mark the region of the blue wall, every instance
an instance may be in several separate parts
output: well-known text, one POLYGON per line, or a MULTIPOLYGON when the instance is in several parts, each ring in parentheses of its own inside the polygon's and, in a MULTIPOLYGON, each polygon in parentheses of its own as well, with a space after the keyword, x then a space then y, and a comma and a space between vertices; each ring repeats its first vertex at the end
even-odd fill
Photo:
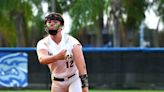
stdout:
MULTIPOLYGON (((163 89, 164 85, 164 48, 83 48, 85 58, 87 66, 89 77, 90 88, 97 88, 118 89, 163 89)), ((36 54, 35 48, 0 48, 0 55, 1 53, 0 62, 0 67, 1 71, 0 74, 5 76, 1 76, 0 77, 0 88, 7 87, 19 87, 37 89, 35 88, 41 89, 45 89, 50 88, 51 81, 50 80, 50 74, 48 69, 46 65, 43 65, 39 64, 36 54), (4 68, 5 64, 10 65, 3 61, 7 61, 7 59, 2 61, 2 57, 9 54, 14 54, 18 53, 21 54, 14 57, 16 58, 20 56, 23 57, 22 62, 26 62, 27 60, 27 64, 24 63, 20 68, 16 67, 14 71, 13 69, 13 65, 17 65, 19 63, 12 63, 11 67, 8 66, 8 68, 4 68), (17 79, 12 75, 17 74, 17 69, 22 75, 18 76, 17 79), (25 72, 19 71, 22 66, 24 66, 25 72), (7 70, 9 71, 6 71, 6 76, 2 71, 7 70), (7 84, 3 85, 2 86, 2 82, 7 84), (22 81, 18 81, 18 79, 22 79, 22 81), (17 81, 18 82, 13 82, 13 80, 17 81), (20 85, 24 85, 25 86, 20 86, 20 85), (6 78, 8 78, 7 82, 6 78), (23 83, 25 84, 20 84, 23 83)), ((12 62, 20 62, 21 59, 16 60, 12 62)))

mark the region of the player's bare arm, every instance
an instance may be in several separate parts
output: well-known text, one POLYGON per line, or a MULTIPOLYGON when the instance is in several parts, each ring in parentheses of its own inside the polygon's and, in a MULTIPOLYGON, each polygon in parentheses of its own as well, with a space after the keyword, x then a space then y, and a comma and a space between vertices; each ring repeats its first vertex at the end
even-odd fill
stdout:
POLYGON ((58 61, 56 60, 61 60, 65 59, 66 50, 64 49, 57 54, 55 55, 49 55, 47 50, 43 49, 39 50, 37 50, 38 58, 40 63, 43 64, 48 64, 58 61))
POLYGON ((81 77, 82 87, 83 88, 82 91, 84 92, 88 92, 88 79, 86 67, 85 61, 82 50, 82 46, 80 45, 76 45, 73 50, 75 64, 76 64, 79 71, 80 79, 81 77))
POLYGON ((84 58, 81 45, 76 45, 73 50, 74 60, 76 64, 78 69, 79 69, 79 75, 87 74, 85 61, 84 58))

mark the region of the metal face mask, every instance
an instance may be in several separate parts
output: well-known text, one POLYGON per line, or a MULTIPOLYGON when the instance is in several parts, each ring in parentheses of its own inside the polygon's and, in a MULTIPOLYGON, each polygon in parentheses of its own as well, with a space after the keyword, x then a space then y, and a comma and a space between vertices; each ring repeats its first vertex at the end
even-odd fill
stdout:
POLYGON ((60 24, 58 23, 53 24, 55 25, 51 25, 54 27, 52 28, 50 23, 48 21, 46 25, 47 25, 48 30, 47 30, 50 35, 56 35, 60 27, 60 24))
POLYGON ((58 31, 61 27, 62 26, 64 25, 64 21, 61 15, 57 13, 53 13, 49 14, 49 15, 45 17, 45 31, 51 35, 56 35, 58 31), (53 21, 54 23, 54 25, 50 23, 53 21), (60 21, 60 23, 59 23, 55 21, 60 21))

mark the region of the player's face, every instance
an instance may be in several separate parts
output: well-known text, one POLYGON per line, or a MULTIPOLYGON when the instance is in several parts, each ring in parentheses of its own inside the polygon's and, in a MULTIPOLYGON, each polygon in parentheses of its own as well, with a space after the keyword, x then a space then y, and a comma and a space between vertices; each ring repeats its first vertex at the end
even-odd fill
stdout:
POLYGON ((46 24, 49 30, 58 30, 60 27, 60 21, 56 20, 48 20, 46 24))

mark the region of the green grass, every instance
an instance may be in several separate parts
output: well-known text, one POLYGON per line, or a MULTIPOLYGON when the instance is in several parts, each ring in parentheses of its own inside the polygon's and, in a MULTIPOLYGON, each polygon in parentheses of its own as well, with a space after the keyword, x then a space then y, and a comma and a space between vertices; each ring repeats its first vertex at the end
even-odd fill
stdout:
MULTIPOLYGON (((164 90, 89 90, 89 92, 164 92, 164 90)), ((50 90, 0 90, 0 92, 50 92, 50 90)))

